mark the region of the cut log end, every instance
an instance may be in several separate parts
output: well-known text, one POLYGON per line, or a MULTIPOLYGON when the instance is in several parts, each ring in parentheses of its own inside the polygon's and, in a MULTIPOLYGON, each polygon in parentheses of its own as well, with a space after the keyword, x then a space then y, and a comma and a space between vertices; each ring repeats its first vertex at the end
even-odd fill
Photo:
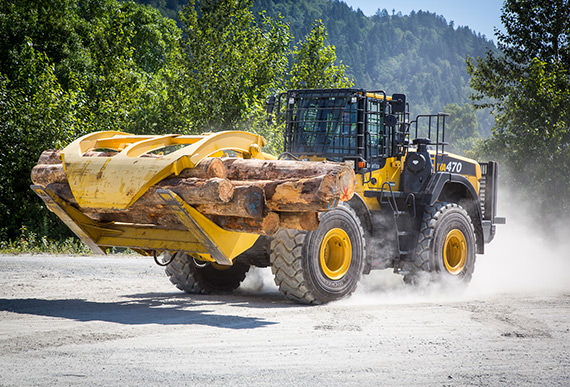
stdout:
POLYGON ((340 174, 338 180, 338 184, 340 196, 340 201, 348 201, 354 196, 355 190, 355 186, 356 180, 354 170, 351 168, 345 168, 340 174))
POLYGON ((190 178, 190 177, 206 179, 214 178, 218 178, 225 179, 227 175, 226 168, 223 162, 218 158, 204 158, 193 168, 187 168, 182 171, 178 176, 184 178, 190 178))
POLYGON ((61 164, 62 160, 61 159, 62 151, 57 149, 52 149, 44 151, 43 151, 39 158, 37 165, 38 164, 61 164))
POLYGON ((326 211, 332 209, 339 202, 340 190, 337 177, 331 175, 325 174, 323 175, 282 182, 270 185, 266 191, 267 201, 267 206, 271 211, 298 212, 307 212, 326 211))

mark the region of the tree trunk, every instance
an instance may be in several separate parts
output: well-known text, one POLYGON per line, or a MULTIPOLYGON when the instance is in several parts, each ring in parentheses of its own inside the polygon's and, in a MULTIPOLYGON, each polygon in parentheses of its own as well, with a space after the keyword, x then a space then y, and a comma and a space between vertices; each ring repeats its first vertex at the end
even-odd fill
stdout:
POLYGON ((240 217, 209 216, 214 222, 224 229, 231 231, 235 231, 258 234, 267 236, 272 235, 280 228, 280 216, 274 212, 270 212, 260 219, 256 219, 240 217))
POLYGON ((270 210, 283 211, 311 211, 326 210, 330 208, 321 206, 298 209, 286 206, 279 209, 278 203, 283 200, 279 192, 286 190, 294 194, 294 198, 290 199, 284 198, 286 202, 293 202, 301 198, 301 203, 309 201, 309 190, 315 189, 315 182, 320 179, 324 185, 319 188, 320 201, 326 201, 333 197, 341 201, 347 201, 352 198, 355 188, 355 172, 349 164, 345 164, 326 162, 308 162, 302 161, 280 160, 238 159, 232 158, 223 160, 227 170, 227 178, 233 181, 245 181, 249 183, 260 180, 272 182, 272 184, 261 183, 271 190, 274 185, 277 197, 266 190, 267 200, 275 202, 276 207, 269 206, 270 210), (280 184, 286 184, 278 189, 280 184), (300 181, 296 185, 295 181, 300 181))
POLYGON ((40 185, 44 187, 52 183, 67 183, 67 177, 64 171, 63 167, 60 162, 60 164, 39 164, 33 167, 31 174, 31 179, 34 184, 40 185))
MULTIPOLYGON (((193 168, 187 168, 177 176, 172 175, 151 187, 134 203, 127 210, 114 210, 94 208, 80 208, 90 218, 100 222, 117 222, 158 225, 173 229, 184 229, 184 226, 157 193, 156 189, 168 189, 180 196, 184 201, 225 229, 271 236, 279 227, 307 231, 316 230, 319 224, 318 212, 332 210, 341 201, 348 201, 353 195, 356 181, 353 169, 347 164, 324 162, 308 162, 284 160, 230 159, 206 158, 193 168)), ((51 150, 42 153, 38 163, 32 170, 32 181, 47 188, 66 201, 79 208, 69 186, 61 161, 61 151, 51 150)), ((86 157, 113 157, 117 152, 88 151, 86 157)), ((146 157, 159 157, 153 153, 146 157)))
POLYGON ((60 164, 62 163, 61 156, 61 150, 55 149, 51 149, 49 150, 43 151, 39 158, 37 165, 38 164, 60 164))
MULTIPOLYGON (((45 186, 51 183, 64 183, 68 181, 62 163, 60 159, 61 151, 57 150, 49 150, 43 152, 37 165, 32 169, 31 178, 34 184, 45 186)), ((207 179, 214 178, 218 178, 225 179, 226 175, 226 169, 222 161, 217 158, 205 158, 193 168, 186 168, 177 176, 172 175, 171 177, 207 179)), ((117 152, 98 152, 90 151, 84 154, 88 157, 113 157, 117 152)))
POLYGON ((307 212, 293 213, 283 212, 279 214, 279 219, 280 227, 283 228, 299 230, 304 231, 312 231, 317 229, 319 225, 318 213, 314 212, 307 212))
MULTIPOLYGON (((222 204, 230 202, 233 197, 235 189, 228 180, 216 178, 205 180, 193 178, 181 179, 183 178, 168 178, 149 188, 134 204, 150 207, 164 204, 164 202, 156 192, 157 189, 167 189, 172 191, 178 195, 185 201, 191 205, 208 204, 222 204)), ((63 183, 57 182, 44 185, 63 199, 75 205, 78 205, 67 182, 63 183)), ((241 189, 241 195, 247 195, 246 190, 241 189)), ((241 202, 247 202, 242 198, 241 202)))
POLYGON ((81 209, 82 212, 90 218, 99 222, 115 222, 139 224, 157 225, 165 227, 169 229, 186 230, 186 226, 180 222, 178 218, 165 204, 161 205, 148 206, 134 203, 127 211, 119 210, 107 210, 104 212, 94 209, 81 209))
POLYGON ((218 158, 204 158, 193 168, 187 168, 182 171, 178 176, 184 178, 192 177, 196 178, 207 179, 216 177, 219 178, 226 178, 226 168, 222 161, 218 158))
POLYGON ((230 158, 222 160, 227 169, 227 178, 231 180, 282 180, 330 174, 337 176, 346 173, 354 175, 352 167, 348 164, 328 162, 294 161, 296 160, 271 160, 249 159, 230 158))
POLYGON ((265 201, 263 189, 256 186, 238 186, 234 188, 233 199, 227 203, 217 203, 201 204, 196 206, 197 210, 202 213, 212 215, 230 216, 250 218, 261 219, 265 211, 265 201))
MULTIPOLYGON (((334 208, 338 204, 341 193, 341 189, 335 177, 330 175, 321 175, 314 177, 275 181, 267 180, 231 181, 235 187, 257 186, 263 189, 265 196, 267 208, 272 211, 285 212, 309 212, 326 211, 334 208)), ((352 189, 350 197, 354 191, 352 189)))
POLYGON ((234 187, 228 179, 214 178, 206 180, 195 178, 184 178, 174 177, 165 179, 150 188, 139 200, 145 198, 150 203, 164 203, 162 199, 156 194, 156 189, 167 189, 172 191, 181 197, 186 202, 192 205, 215 203, 227 203, 232 199, 234 192, 234 187))

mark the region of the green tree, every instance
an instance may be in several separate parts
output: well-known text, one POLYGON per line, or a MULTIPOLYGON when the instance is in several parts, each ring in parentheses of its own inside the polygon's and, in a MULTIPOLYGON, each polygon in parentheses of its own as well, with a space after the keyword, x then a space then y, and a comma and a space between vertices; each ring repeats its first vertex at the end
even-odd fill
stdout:
POLYGON ((342 63, 336 64, 337 59, 334 46, 326 45, 327 34, 326 30, 321 20, 313 22, 313 27, 304 40, 300 42, 293 49, 291 55, 291 66, 289 84, 289 89, 316 88, 334 88, 351 87, 354 83, 345 76, 346 67, 342 63))
POLYGON ((497 34, 501 56, 489 53, 483 58, 468 61, 468 71, 472 75, 471 85, 475 91, 474 98, 478 106, 492 106, 495 118, 495 125, 492 136, 481 144, 479 151, 503 161, 510 175, 511 183, 537 206, 537 213, 549 214, 551 219, 561 216, 570 217, 570 182, 567 172, 570 167, 570 51, 570 8, 567 0, 547 1, 522 1, 506 0, 503 9, 502 19, 506 32, 497 34))
POLYGON ((9 87, 17 87, 18 70, 22 65, 21 53, 29 43, 39 52, 45 53, 58 82, 65 91, 81 92, 89 111, 89 118, 100 130, 113 129, 137 132, 170 132, 188 124, 186 120, 179 121, 177 114, 157 114, 162 111, 173 113, 168 107, 178 94, 177 82, 168 82, 168 74, 175 74, 179 65, 181 32, 173 20, 162 17, 157 10, 137 4, 131 1, 121 2, 114 0, 23 0, 16 2, 0 2, 0 71, 10 82, 9 87))
POLYGON ((250 10, 252 4, 252 0, 191 0, 180 15, 187 38, 185 42, 185 65, 186 69, 184 82, 191 104, 190 116, 194 125, 194 131, 235 129, 244 119, 263 107, 263 103, 270 93, 282 88, 282 81, 287 65, 287 51, 290 38, 287 26, 279 20, 272 20, 262 14, 258 21, 250 10))
POLYGON ((37 51, 45 53, 54 66, 54 73, 65 89, 68 85, 69 72, 79 72, 83 69, 87 69, 90 65, 89 53, 83 43, 81 34, 77 28, 83 23, 76 11, 77 7, 76 0, 66 0, 40 1, 34 0, 20 0, 0 2, 0 72, 9 79, 16 79, 19 67, 23 64, 20 56, 21 52, 27 50, 27 45, 32 44, 37 51))
MULTIPOLYGON (((172 20, 162 17, 157 10, 128 1, 106 0, 22 0, 0 3, 0 150, 0 239, 17 237, 21 226, 42 235, 61 230, 45 210, 41 210, 40 201, 29 189, 31 169, 44 149, 61 147, 82 134, 97 130, 118 130, 136 133, 183 133, 222 129, 244 129, 260 133, 273 143, 272 152, 279 152, 282 138, 278 127, 267 123, 264 108, 266 97, 286 88, 291 38, 287 27, 280 18, 270 19, 262 13, 256 18, 251 11, 252 0, 192 0, 181 15, 185 36, 172 20)), ((334 67, 334 49, 324 45, 325 30, 323 26, 308 41, 311 45, 310 50, 301 45, 291 61, 308 74, 321 75, 328 82, 342 81, 344 66, 334 67), (299 54, 302 50, 308 56, 311 50, 326 59, 312 64, 299 54)))
POLYGON ((449 150, 456 153, 463 154, 472 149, 473 147, 481 137, 478 131, 478 122, 473 108, 467 104, 461 106, 457 104, 449 104, 444 107, 444 112, 450 115, 446 120, 446 124, 445 141, 449 143, 449 150))
POLYGON ((87 129, 80 117, 83 109, 82 100, 77 94, 63 91, 45 54, 36 51, 29 42, 20 53, 21 66, 13 76, 15 79, 13 84, 0 74, 0 150, 0 216, 2 220, 0 228, 0 239, 14 238, 18 235, 20 227, 24 224, 28 229, 40 232, 44 235, 52 235, 63 230, 57 223, 49 221, 54 217, 46 218, 46 211, 40 207, 40 201, 30 189, 30 172, 42 151, 49 148, 60 147, 87 129))
POLYGON ((475 92, 472 96, 477 105, 483 107, 490 106, 499 111, 508 104, 503 103, 506 96, 512 92, 512 88, 518 87, 521 78, 525 77, 533 57, 545 62, 547 70, 551 70, 555 66, 570 70, 570 53, 568 37, 570 26, 570 8, 567 0, 558 0, 554 1, 544 0, 538 1, 524 0, 520 1, 508 0, 504 4, 501 18, 505 32, 497 31, 497 39, 500 52, 488 51, 484 57, 480 57, 475 61, 469 57, 467 63, 467 69, 471 77, 470 83, 475 92))
POLYGON ((0 2, 0 150, 0 239, 17 237, 22 224, 34 232, 44 235, 63 230, 40 205, 40 201, 30 189, 30 171, 43 150, 62 147, 75 138, 90 131, 110 129, 134 132, 171 132, 188 127, 188 120, 179 114, 185 101, 176 78, 179 70, 181 32, 173 21, 165 19, 155 10, 130 2, 119 2, 115 0, 69 0, 39 1, 24 0, 16 2, 0 2))
MULTIPOLYGON (((409 97, 411 112, 415 114, 425 114, 440 111, 444 105, 452 103, 464 104, 469 102, 469 77, 464 66, 467 54, 475 57, 484 55, 487 49, 495 50, 494 42, 464 26, 458 27, 437 14, 422 11, 412 12, 408 15, 393 14, 387 10, 379 11, 374 16, 366 16, 360 11, 351 8, 345 2, 326 0, 253 0, 253 14, 265 11, 267 15, 275 19, 281 15, 288 25, 296 43, 309 34, 315 20, 321 19, 328 33, 328 42, 334 46, 337 57, 347 66, 345 73, 359 87, 371 89, 382 89, 390 93, 405 93, 409 97)), ((174 15, 187 0, 136 0, 143 3, 157 6, 164 14, 174 15)), ((490 135, 492 122, 487 111, 479 111, 477 115, 479 122, 479 131, 485 137, 490 135)))
POLYGON ((180 69, 181 51, 180 44, 181 32, 173 20, 162 17, 157 10, 137 4, 131 1, 121 2, 114 0, 100 0, 96 1, 79 1, 76 12, 82 21, 77 27, 90 58, 90 66, 78 75, 76 85, 85 91, 93 123, 100 130, 119 130, 138 133, 169 133, 187 130, 188 120, 172 107, 181 104, 178 82, 168 80, 180 69))

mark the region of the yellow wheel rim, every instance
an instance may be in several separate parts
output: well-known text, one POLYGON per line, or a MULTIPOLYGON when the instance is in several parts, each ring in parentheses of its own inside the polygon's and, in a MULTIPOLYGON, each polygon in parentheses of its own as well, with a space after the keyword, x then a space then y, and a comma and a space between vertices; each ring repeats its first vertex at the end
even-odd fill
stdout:
POLYGON ((448 272, 455 275, 459 274, 463 269, 465 267, 467 254, 467 248, 466 239, 463 233, 457 229, 453 229, 447 234, 444 245, 443 254, 443 261, 448 272))
POLYGON ((349 236, 345 231, 339 228, 335 228, 328 231, 324 237, 320 249, 320 264, 323 272, 330 280, 337 280, 343 277, 347 272, 350 266, 352 255, 352 248, 349 236))

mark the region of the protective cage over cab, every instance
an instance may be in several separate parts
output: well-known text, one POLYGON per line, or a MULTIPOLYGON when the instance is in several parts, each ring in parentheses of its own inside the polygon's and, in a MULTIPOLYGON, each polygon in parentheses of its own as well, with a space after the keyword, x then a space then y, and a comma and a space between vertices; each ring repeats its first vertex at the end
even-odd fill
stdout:
POLYGON ((362 89, 313 89, 311 90, 291 90, 286 95, 286 106, 285 151, 295 156, 304 156, 322 158, 333 161, 355 160, 363 165, 379 165, 388 157, 405 155, 408 142, 409 109, 404 94, 395 94, 388 97, 384 91, 366 91, 362 89))

